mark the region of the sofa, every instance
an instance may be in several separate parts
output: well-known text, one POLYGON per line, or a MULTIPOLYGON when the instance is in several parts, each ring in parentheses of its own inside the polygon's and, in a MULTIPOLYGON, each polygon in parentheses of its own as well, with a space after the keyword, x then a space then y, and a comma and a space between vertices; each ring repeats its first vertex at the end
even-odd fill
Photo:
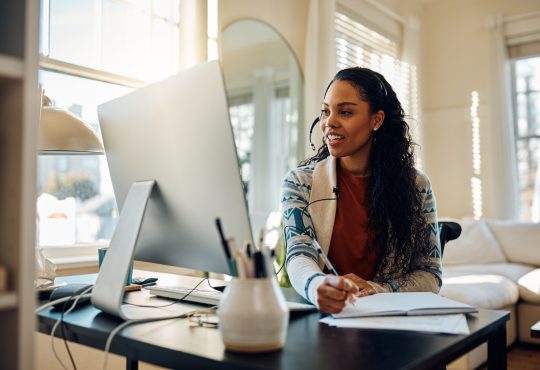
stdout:
MULTIPOLYGON (((511 311, 511 318, 507 325, 507 346, 516 341, 540 345, 540 339, 530 338, 530 327, 540 320, 540 223, 525 223, 513 221, 460 219, 445 219, 441 220, 458 222, 462 227, 462 233, 458 239, 448 242, 445 247, 442 261, 443 269, 443 285, 440 293, 449 298, 481 308, 511 311)), ((474 369, 483 364, 487 358, 487 346, 484 344, 448 365, 449 370, 474 369)))

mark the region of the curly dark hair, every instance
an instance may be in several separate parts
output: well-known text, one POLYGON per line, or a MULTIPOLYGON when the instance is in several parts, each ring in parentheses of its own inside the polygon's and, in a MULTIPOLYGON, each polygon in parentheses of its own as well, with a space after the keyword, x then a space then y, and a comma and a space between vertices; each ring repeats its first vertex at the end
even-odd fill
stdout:
MULTIPOLYGON (((368 207, 368 226, 373 233, 371 242, 377 249, 377 272, 379 273, 392 266, 384 279, 389 280, 406 274, 412 271, 417 259, 429 241, 427 222, 422 210, 422 196, 417 186, 416 179, 417 172, 414 166, 414 144, 409 131, 409 127, 405 120, 405 113, 392 87, 381 74, 366 68, 356 67, 341 70, 334 77, 326 89, 325 94, 335 81, 346 81, 356 88, 361 98, 369 104, 370 111, 374 113, 383 110, 385 114, 384 124, 374 133, 369 163, 371 174, 367 191, 368 207)), ((300 163, 300 166, 318 162, 329 156, 329 151, 323 139, 323 145, 314 156, 300 163)))

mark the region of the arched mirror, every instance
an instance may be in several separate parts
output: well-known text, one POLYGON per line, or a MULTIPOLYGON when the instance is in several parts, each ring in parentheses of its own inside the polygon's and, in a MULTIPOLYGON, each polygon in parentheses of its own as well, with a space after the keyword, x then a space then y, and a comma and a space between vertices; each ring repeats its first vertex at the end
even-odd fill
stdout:
POLYGON ((303 81, 298 61, 289 46, 275 30, 266 24, 256 20, 239 20, 226 27, 222 36, 222 60, 231 118, 241 167, 242 178, 245 186, 254 235, 265 225, 270 214, 279 210, 281 182, 287 171, 297 165, 303 153, 304 137, 300 124, 303 120, 303 81))

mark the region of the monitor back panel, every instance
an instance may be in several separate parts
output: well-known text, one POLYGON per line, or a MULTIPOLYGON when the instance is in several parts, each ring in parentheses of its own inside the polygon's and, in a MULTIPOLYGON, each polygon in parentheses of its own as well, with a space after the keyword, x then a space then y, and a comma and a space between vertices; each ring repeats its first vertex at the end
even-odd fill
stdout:
POLYGON ((119 210, 132 183, 145 180, 156 180, 157 187, 149 200, 135 252, 135 259, 205 271, 230 273, 215 225, 216 216, 221 218, 226 237, 235 237, 238 246, 245 240, 252 241, 251 228, 239 168, 221 70, 218 62, 209 62, 197 66, 165 80, 139 89, 131 93, 99 106, 98 112, 107 158, 119 210))

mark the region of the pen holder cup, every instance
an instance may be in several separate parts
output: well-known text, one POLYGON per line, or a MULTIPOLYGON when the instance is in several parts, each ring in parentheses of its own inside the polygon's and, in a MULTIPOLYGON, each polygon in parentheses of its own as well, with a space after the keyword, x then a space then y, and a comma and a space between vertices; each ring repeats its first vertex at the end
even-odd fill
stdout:
POLYGON ((249 352, 253 353, 274 351, 282 348, 285 343, 289 317, 289 310, 282 292, 274 276, 269 278, 245 278, 233 279, 225 290, 218 309, 219 325, 222 339, 227 350, 238 352, 249 352))

